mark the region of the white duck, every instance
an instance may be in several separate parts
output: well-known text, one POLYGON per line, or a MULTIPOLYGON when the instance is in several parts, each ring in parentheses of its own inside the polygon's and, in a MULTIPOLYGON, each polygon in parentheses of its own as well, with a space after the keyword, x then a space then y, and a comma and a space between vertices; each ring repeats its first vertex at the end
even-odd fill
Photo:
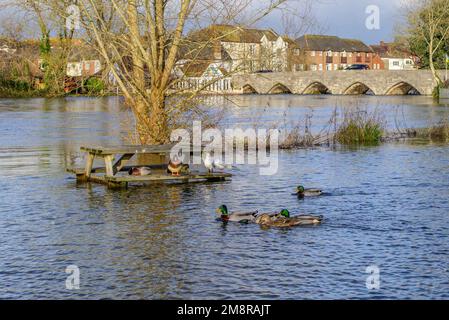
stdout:
POLYGON ((208 169, 209 173, 212 173, 214 169, 224 170, 225 168, 225 167, 221 162, 219 159, 213 159, 210 153, 206 153, 204 160, 203 159, 205 167, 208 169))

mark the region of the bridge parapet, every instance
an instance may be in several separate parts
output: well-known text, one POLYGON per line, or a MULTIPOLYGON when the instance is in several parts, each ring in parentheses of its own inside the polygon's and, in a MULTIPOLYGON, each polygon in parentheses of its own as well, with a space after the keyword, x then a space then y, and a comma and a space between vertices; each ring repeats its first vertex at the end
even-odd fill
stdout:
MULTIPOLYGON (((284 93, 302 94, 325 93, 329 93, 341 95, 350 94, 363 94, 371 91, 374 95, 391 95, 412 93, 418 93, 424 95, 431 95, 436 83, 432 75, 431 71, 425 70, 395 71, 378 70, 364 71, 359 71, 331 71, 327 72, 311 71, 235 75, 232 80, 234 90, 238 93, 257 93, 261 94, 284 93)), ((439 71, 443 78, 444 71, 439 71)))

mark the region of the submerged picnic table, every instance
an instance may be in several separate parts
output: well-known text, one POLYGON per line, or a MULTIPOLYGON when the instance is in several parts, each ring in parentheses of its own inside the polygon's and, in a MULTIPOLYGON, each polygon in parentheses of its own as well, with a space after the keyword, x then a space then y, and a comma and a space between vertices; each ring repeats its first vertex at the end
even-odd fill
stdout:
POLYGON ((173 176, 166 172, 170 153, 174 144, 166 145, 138 146, 102 147, 81 147, 81 151, 86 153, 86 163, 84 168, 71 168, 66 170, 75 174, 78 182, 93 182, 105 184, 112 188, 126 188, 131 183, 159 182, 170 181, 180 181, 185 182, 202 180, 213 181, 222 181, 233 176, 227 173, 199 173, 201 172, 187 174, 179 176, 173 176), (117 175, 121 172, 127 172, 130 168, 125 165, 136 156, 149 157, 155 159, 152 163, 145 163, 134 166, 139 167, 145 166, 154 169, 154 174, 143 176, 117 175), (105 166, 103 167, 94 168, 94 161, 97 157, 103 159, 105 166))

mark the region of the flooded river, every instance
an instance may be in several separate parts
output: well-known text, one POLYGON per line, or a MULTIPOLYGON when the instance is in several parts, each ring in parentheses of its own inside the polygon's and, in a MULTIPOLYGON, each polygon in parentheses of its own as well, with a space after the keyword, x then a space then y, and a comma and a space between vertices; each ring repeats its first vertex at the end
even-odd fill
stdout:
MULTIPOLYGON (((271 177, 260 176, 256 166, 237 166, 232 182, 162 185, 155 188, 134 188, 114 192, 98 185, 77 185, 75 179, 65 172, 67 166, 81 163, 79 148, 83 145, 113 145, 122 143, 129 124, 126 111, 118 97, 98 99, 87 98, 0 100, 0 176, 1 186, 0 209, 0 299, 54 299, 301 299, 414 299, 449 298, 449 144, 390 143, 372 147, 348 148, 321 148, 279 152, 279 172, 271 177), (214 209, 224 203, 232 210, 257 209, 270 212, 285 208, 296 214, 305 213, 325 215, 325 223, 317 227, 280 230, 272 229, 265 230, 256 225, 222 224, 215 221, 214 209), (324 189, 327 195, 314 199, 299 200, 290 194, 298 183, 324 189), (66 289, 66 268, 72 264, 80 268, 80 290, 66 289), (368 267, 377 267, 379 289, 367 290, 368 267)), ((285 119, 292 120, 311 115, 314 128, 318 130, 329 120, 335 107, 359 107, 375 108, 384 111, 388 127, 394 129, 398 122, 409 127, 423 127, 449 117, 449 106, 436 104, 429 97, 388 97, 284 96, 232 96, 231 101, 216 97, 214 104, 226 105, 225 125, 247 127, 257 121, 268 127, 285 119)))

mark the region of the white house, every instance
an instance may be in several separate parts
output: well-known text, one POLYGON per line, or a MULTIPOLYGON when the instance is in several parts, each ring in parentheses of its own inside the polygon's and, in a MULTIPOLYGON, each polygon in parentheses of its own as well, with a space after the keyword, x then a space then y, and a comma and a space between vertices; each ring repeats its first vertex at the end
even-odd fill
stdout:
POLYGON ((92 76, 99 73, 102 69, 101 62, 98 60, 86 60, 88 61, 74 62, 69 62, 67 65, 67 76, 71 77, 92 76))
POLYGON ((187 91, 198 91, 221 93, 227 93, 232 92, 231 77, 228 76, 228 71, 219 63, 197 62, 187 62, 183 65, 179 65, 176 68, 174 73, 177 79, 173 88, 174 90, 187 91))
POLYGON ((414 62, 411 58, 393 58, 387 57, 389 58, 382 58, 383 63, 384 61, 385 69, 388 70, 413 70, 417 68, 417 67, 414 62))

